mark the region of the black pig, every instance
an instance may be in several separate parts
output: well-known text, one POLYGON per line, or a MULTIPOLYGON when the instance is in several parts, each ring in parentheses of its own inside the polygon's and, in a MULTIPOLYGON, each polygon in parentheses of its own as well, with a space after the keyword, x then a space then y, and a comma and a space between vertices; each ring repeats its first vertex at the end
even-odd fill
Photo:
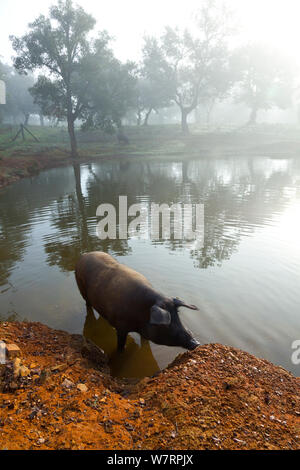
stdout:
POLYGON ((82 296, 85 300, 88 308, 93 308, 111 324, 117 331, 118 347, 120 351, 124 348, 128 332, 137 332, 143 337, 159 344, 171 346, 179 346, 191 350, 196 348, 199 344, 184 327, 179 319, 178 308, 182 306, 194 310, 199 310, 193 305, 188 305, 176 298, 169 298, 157 292, 143 275, 118 262, 108 254, 101 252, 93 252, 82 255, 76 266, 75 273, 77 283, 82 296))

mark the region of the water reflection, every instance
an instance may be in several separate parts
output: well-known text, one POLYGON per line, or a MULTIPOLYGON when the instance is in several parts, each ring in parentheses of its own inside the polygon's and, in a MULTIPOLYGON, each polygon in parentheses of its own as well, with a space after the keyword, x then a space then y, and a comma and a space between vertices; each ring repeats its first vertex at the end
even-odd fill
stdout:
MULTIPOLYGON (((75 192, 57 201, 51 211, 51 224, 55 232, 45 236, 45 250, 47 254, 47 262, 51 265, 59 265, 63 270, 72 271, 79 253, 99 249, 120 256, 129 254, 132 249, 126 240, 106 240, 100 242, 95 233, 96 220, 95 215, 98 204, 109 201, 118 209, 119 195, 128 195, 128 206, 140 201, 149 210, 152 202, 169 204, 178 203, 202 203, 205 207, 205 244, 202 250, 191 250, 190 255, 194 260, 196 267, 206 268, 215 264, 220 266, 222 261, 230 259, 231 255, 237 250, 241 237, 250 235, 261 225, 265 225, 273 214, 284 210, 290 198, 282 189, 291 183, 291 176, 275 163, 275 171, 271 172, 269 167, 265 169, 261 165, 255 165, 254 159, 243 162, 211 162, 207 161, 157 164, 153 163, 106 163, 102 165, 74 166, 75 192), (84 180, 84 192, 81 188, 84 180), (261 171, 266 170, 267 176, 261 171)), ((186 249, 185 241, 175 240, 150 241, 154 244, 163 244, 171 251, 186 249)))
POLYGON ((131 335, 128 336, 125 350, 121 353, 117 353, 117 338, 116 331, 105 319, 100 316, 97 320, 92 310, 88 310, 83 331, 84 336, 88 338, 105 351, 110 360, 109 363, 112 375, 120 377, 142 377, 154 375, 160 369, 154 357, 148 340, 140 340, 136 336, 135 340, 131 335))
POLYGON ((111 368, 116 375, 152 374, 171 360, 178 351, 156 347, 132 337, 122 357, 114 358, 115 332, 101 319, 87 318, 84 325, 83 304, 74 281, 73 272, 76 261, 81 253, 93 250, 102 250, 110 253, 147 276, 156 287, 170 295, 178 295, 199 306, 201 311, 198 317, 182 311, 183 319, 201 342, 218 341, 244 348, 281 364, 298 373, 290 364, 290 345, 300 327, 299 277, 300 255, 297 235, 299 228, 292 220, 299 215, 300 187, 300 164, 298 160, 274 160, 259 157, 248 159, 207 159, 188 161, 131 161, 121 160, 51 170, 13 185, 0 193, 0 318, 7 318, 13 314, 74 332, 81 332, 83 327, 86 335, 111 354, 111 368), (134 238, 100 241, 96 235, 96 209, 100 203, 110 203, 118 207, 119 195, 128 195, 128 206, 138 202, 149 208, 151 203, 203 203, 205 208, 205 239, 203 249, 191 249, 184 241, 176 240, 145 241, 134 238))
MULTIPOLYGON (((75 188, 75 192, 67 197, 56 201, 56 205, 51 212, 51 225, 55 232, 55 236, 51 235, 46 235, 45 240, 45 250, 47 254, 47 262, 51 265, 58 265, 63 271, 73 271, 76 260, 79 254, 99 249, 99 240, 96 236, 94 223, 97 203, 89 204, 90 198, 90 191, 87 198, 83 196, 81 180, 82 178, 80 165, 73 165, 75 188)), ((108 251, 121 255, 130 252, 127 240, 107 240, 102 242, 102 251, 108 251)), ((89 172, 94 178, 94 184, 97 185, 98 181, 94 173, 91 164, 88 167, 89 172)), ((112 196, 107 193, 107 197, 112 196)))

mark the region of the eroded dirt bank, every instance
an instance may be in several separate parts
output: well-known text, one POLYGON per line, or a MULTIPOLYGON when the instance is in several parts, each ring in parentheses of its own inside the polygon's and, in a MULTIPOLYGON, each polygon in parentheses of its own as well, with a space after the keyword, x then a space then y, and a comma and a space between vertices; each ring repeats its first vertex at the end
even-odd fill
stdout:
POLYGON ((0 338, 8 345, 13 343, 20 348, 20 353, 11 352, 6 364, 0 365, 0 449, 298 449, 300 440, 300 381, 283 369, 239 350, 217 344, 206 345, 178 356, 169 368, 155 377, 143 379, 139 384, 109 377, 106 358, 89 343, 85 342, 81 336, 51 329, 39 323, 0 323, 0 338))

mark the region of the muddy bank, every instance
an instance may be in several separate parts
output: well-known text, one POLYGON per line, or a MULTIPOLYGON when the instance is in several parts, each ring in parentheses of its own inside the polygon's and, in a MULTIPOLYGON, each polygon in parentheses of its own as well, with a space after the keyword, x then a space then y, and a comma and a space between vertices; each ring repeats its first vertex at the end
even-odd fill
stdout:
MULTIPOLYGON (((51 152, 48 154, 45 152, 40 154, 22 155, 22 151, 15 156, 11 156, 8 158, 0 158, 0 189, 25 177, 33 176, 42 170, 57 167, 71 163, 71 159, 66 152, 60 151, 56 153, 51 152)), ((0 156, 1 157, 1 151, 0 156)))
POLYGON ((1 365, 0 391, 0 449, 299 449, 300 429, 300 381, 283 369, 239 350, 216 344, 201 346, 194 351, 182 354, 163 372, 153 378, 146 378, 139 382, 116 379, 109 376, 106 357, 90 343, 86 343, 81 336, 51 329, 38 323, 0 323, 0 338, 8 345, 13 343, 20 348, 20 353, 11 352, 6 364, 1 365))

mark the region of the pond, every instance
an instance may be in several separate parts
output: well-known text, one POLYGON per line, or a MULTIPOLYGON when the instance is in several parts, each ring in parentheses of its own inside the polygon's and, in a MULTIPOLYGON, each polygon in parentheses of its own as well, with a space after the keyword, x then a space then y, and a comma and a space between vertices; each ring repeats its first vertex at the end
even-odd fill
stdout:
POLYGON ((140 339, 138 334, 130 334, 124 354, 116 354, 116 337, 114 329, 95 313, 94 317, 86 317, 85 306, 77 288, 74 276, 74 267, 80 253, 96 250, 106 251, 123 263, 144 274, 155 287, 167 295, 180 298, 199 307, 198 312, 182 308, 180 314, 182 321, 194 334, 200 343, 221 343, 237 347, 285 367, 296 375, 300 375, 300 367, 291 363, 292 343, 300 337, 300 159, 272 159, 260 156, 249 158, 204 159, 179 161, 117 160, 72 166, 45 171, 30 179, 25 179, 0 192, 0 319, 39 321, 52 327, 86 335, 109 354, 112 374, 117 376, 140 377, 153 374, 171 362, 182 349, 156 345, 140 339), (198 248, 179 240, 148 240, 132 237, 127 240, 100 240, 96 234, 96 209, 100 203, 110 203, 118 207, 119 195, 128 195, 128 205, 139 202, 147 205, 153 202, 162 203, 191 202, 204 204, 204 247, 198 248))

